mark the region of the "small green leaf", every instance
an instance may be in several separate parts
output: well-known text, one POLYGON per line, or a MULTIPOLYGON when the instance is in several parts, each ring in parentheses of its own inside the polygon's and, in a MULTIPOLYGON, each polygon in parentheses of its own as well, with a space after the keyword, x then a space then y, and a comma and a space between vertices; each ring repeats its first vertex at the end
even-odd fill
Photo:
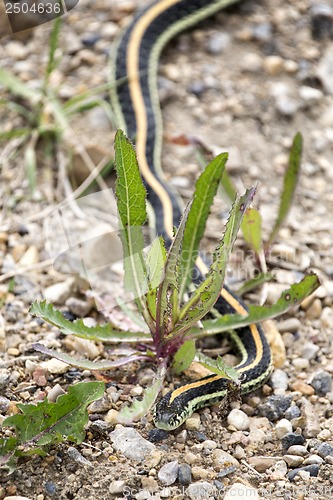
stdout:
POLYGON ((191 296, 189 300, 183 307, 180 313, 179 320, 174 331, 174 335, 184 333, 210 311, 220 294, 223 284, 228 258, 230 254, 240 226, 243 215, 248 206, 251 202, 255 193, 255 189, 247 190, 243 197, 236 199, 233 206, 228 220, 223 238, 216 250, 213 257, 213 261, 206 277, 203 281, 191 296))
POLYGON ((140 342, 148 342, 152 340, 150 334, 143 332, 135 332, 123 331, 114 327, 110 324, 98 325, 91 327, 86 326, 81 319, 73 322, 66 319, 59 310, 55 309, 52 304, 43 301, 41 302, 34 302, 29 311, 31 315, 39 317, 51 324, 59 328, 63 334, 68 335, 72 334, 85 339, 97 341, 114 343, 115 342, 131 342, 135 341, 140 342))
POLYGON ((226 331, 239 328, 273 318, 285 312, 292 307, 298 304, 317 289, 320 285, 319 279, 316 275, 312 274, 303 278, 301 282, 293 285, 287 290, 283 292, 279 300, 274 304, 270 306, 264 306, 250 305, 248 308, 248 314, 244 315, 238 314, 228 314, 218 319, 203 321, 203 325, 202 329, 198 328, 191 329, 190 336, 194 338, 198 338, 207 335, 213 335, 226 331))
POLYGON ((195 342, 192 340, 188 340, 183 343, 174 356, 173 360, 172 369, 175 374, 178 374, 185 370, 189 367, 193 360, 195 355, 195 342))
POLYGON ((200 352, 197 352, 195 356, 195 361, 197 361, 211 371, 223 377, 233 381, 238 381, 239 375, 236 369, 232 367, 227 365, 224 361, 222 357, 218 356, 217 359, 213 359, 207 356, 200 352))
POLYGON ((241 225, 242 232, 245 240, 251 249, 258 255, 261 249, 262 241, 261 227, 262 219, 260 213, 256 209, 252 208, 248 208, 245 213, 241 225))
POLYGON ((182 271, 182 276, 179 293, 181 300, 185 292, 190 281, 195 262, 198 255, 199 244, 203 236, 207 220, 213 200, 225 169, 225 165, 228 158, 228 154, 224 153, 218 156, 213 160, 209 164, 202 173, 197 181, 192 204, 187 220, 182 243, 181 263, 182 271))
POLYGON ((20 451, 17 449, 17 454, 28 453, 43 453, 44 446, 68 440, 78 444, 82 442, 85 436, 85 432, 84 428, 88 421, 88 417, 87 406, 92 402, 102 397, 104 393, 104 382, 83 382, 70 387, 67 394, 60 395, 55 403, 51 402, 46 399, 36 405, 32 404, 17 404, 22 413, 7 417, 2 424, 3 427, 13 427, 16 434, 16 441, 8 442, 4 444, 5 452, 0 459, 0 465, 2 465, 16 453, 16 449, 16 445, 20 445, 20 451))
POLYGON ((293 198, 297 185, 301 164, 301 160, 303 145, 302 135, 298 132, 294 138, 289 158, 289 164, 285 174, 284 180, 283 191, 281 197, 278 215, 275 224, 268 240, 264 247, 267 248, 272 244, 275 239, 277 234, 284 222, 288 214, 291 207, 293 198))
POLYGON ((122 408, 117 417, 117 422, 125 425, 129 425, 133 422, 139 420, 147 414, 154 404, 161 389, 162 388, 165 376, 165 367, 160 367, 153 382, 151 386, 147 387, 144 392, 142 400, 135 400, 131 406, 127 406, 122 408))

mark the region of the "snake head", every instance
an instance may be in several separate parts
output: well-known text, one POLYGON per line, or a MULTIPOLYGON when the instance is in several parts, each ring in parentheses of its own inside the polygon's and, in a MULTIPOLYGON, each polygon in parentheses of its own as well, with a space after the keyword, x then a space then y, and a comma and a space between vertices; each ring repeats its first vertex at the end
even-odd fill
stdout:
POLYGON ((171 399, 172 391, 170 391, 158 402, 155 408, 153 417, 154 423, 157 428, 169 431, 173 430, 179 427, 186 419, 189 415, 184 410, 184 408, 179 399, 180 398, 171 399))

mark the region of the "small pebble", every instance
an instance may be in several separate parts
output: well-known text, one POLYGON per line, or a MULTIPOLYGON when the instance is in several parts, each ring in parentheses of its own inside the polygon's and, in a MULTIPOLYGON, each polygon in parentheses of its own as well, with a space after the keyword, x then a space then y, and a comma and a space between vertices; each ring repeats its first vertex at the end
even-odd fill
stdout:
POLYGON ((311 105, 315 104, 323 98, 323 93, 318 89, 312 87, 306 86, 301 86, 299 90, 299 94, 303 101, 305 101, 307 104, 311 105))
POLYGON ((286 117, 290 117, 290 118, 295 115, 299 108, 299 104, 297 100, 288 95, 280 95, 276 97, 276 100, 275 105, 277 110, 281 115, 286 117))
POLYGON ((276 369, 272 374, 270 379, 273 389, 281 389, 285 391, 287 390, 288 386, 288 380, 289 380, 288 376, 285 371, 284 371, 280 369, 276 369))
POLYGON ((248 462, 251 466, 255 468, 256 471, 260 473, 264 473, 268 468, 270 468, 276 464, 277 459, 276 459, 272 457, 265 457, 256 456, 248 458, 248 462))
POLYGON ((289 481, 293 481, 295 478, 299 473, 299 472, 304 471, 309 473, 311 477, 317 477, 319 472, 319 465, 315 464, 311 465, 309 465, 304 467, 298 468, 293 470, 288 473, 288 477, 289 481))
POLYGON ((320 318, 322 311, 322 304, 320 299, 319 298, 315 298, 313 302, 307 310, 306 313, 306 318, 312 320, 320 318))
POLYGON ((294 391, 300 392, 302 394, 306 396, 310 396, 314 395, 315 391, 313 387, 310 385, 301 380, 297 380, 291 384, 291 389, 294 391))
POLYGON ((207 42, 207 49, 208 53, 215 55, 218 55, 225 51, 230 45, 231 43, 231 38, 229 34, 227 33, 220 32, 216 32, 210 36, 207 42))
MULTIPOLYGON (((307 398, 302 398, 302 406, 301 404, 302 413, 306 418, 304 431, 304 435, 308 438, 312 438, 317 437, 321 429, 319 419, 319 414, 315 411, 314 407, 307 398)), ((294 443, 297 444, 303 444, 301 443, 294 443)))
POLYGON ((9 370, 5 369, 0 369, 0 390, 3 390, 8 384, 10 380, 11 375, 9 370))
POLYGON ((77 298, 75 297, 69 297, 66 301, 66 305, 73 314, 78 317, 81 318, 88 316, 92 309, 93 305, 93 303, 89 301, 85 301, 77 298))
POLYGON ((83 466, 88 466, 92 467, 92 465, 90 461, 83 457, 83 456, 77 449, 73 447, 69 447, 67 451, 67 455, 68 455, 70 459, 79 464, 83 466))
POLYGON ((304 458, 300 456, 294 455, 284 455, 283 458, 290 468, 291 467, 299 467, 304 462, 304 458))
POLYGON ((88 412, 91 413, 104 413, 108 411, 112 405, 112 402, 109 396, 109 394, 105 394, 99 399, 95 401, 88 406, 88 412))
POLYGON ((299 330, 301 326, 301 321, 297 318, 289 318, 285 320, 280 322, 279 322, 277 326, 280 333, 290 332, 291 333, 295 333, 299 330))
POLYGON ((317 449, 319 456, 324 459, 328 456, 333 456, 333 445, 332 445, 328 443, 322 443, 317 449))
POLYGON ((112 442, 115 449, 121 453, 127 458, 136 462, 141 462, 150 456, 153 451, 155 447, 152 443, 143 438, 135 429, 125 427, 118 425, 114 431, 110 433, 110 438, 112 442))
POLYGON ((304 457, 305 456, 308 454, 308 451, 306 447, 301 445, 293 445, 288 448, 287 453, 291 455, 299 455, 304 457))
MULTIPOLYGON (((155 428, 148 432, 148 440, 153 443, 161 441, 165 439, 169 436, 169 433, 167 431, 160 429, 155 428)), ((111 412, 115 410, 110 410, 110 412, 111 412)), ((117 414, 118 416, 118 411, 117 414)))
POLYGON ((324 3, 320 3, 318 2, 311 6, 310 11, 311 21, 311 25, 312 37, 316 40, 322 40, 326 38, 333 38, 333 8, 331 5, 324 3))
POLYGON ((230 454, 226 452, 221 449, 214 449, 211 455, 213 462, 214 467, 218 467, 219 469, 224 468, 228 468, 226 467, 233 466, 238 467, 239 463, 236 458, 235 458, 230 454))
POLYGON ((166 486, 169 486, 175 483, 177 479, 179 470, 179 465, 177 461, 173 461, 166 464, 162 467, 158 473, 158 477, 161 483, 166 486))
POLYGON ((264 59, 263 66, 265 71, 270 75, 274 76, 280 73, 283 68, 283 65, 284 61, 280 56, 274 55, 270 55, 272 56, 268 56, 264 59))
POLYGON ((331 437, 331 431, 327 429, 323 429, 318 435, 317 437, 319 440, 326 441, 330 439, 331 437))
POLYGON ((70 368, 71 367, 67 364, 61 361, 54 358, 50 358, 52 359, 45 361, 41 363, 41 367, 45 370, 46 370, 51 374, 55 374, 53 375, 59 374, 63 374, 67 372, 70 368))
MULTIPOLYGON (((208 498, 206 499, 213 497, 215 492, 215 486, 205 481, 199 481, 197 482, 189 485, 189 486, 186 491, 186 493, 191 500, 197 500, 200 498, 208 498)), ((235 500, 235 498, 232 499, 235 500)))
POLYGON ((255 500, 257 499, 259 500, 259 495, 257 490, 251 487, 245 485, 241 483, 237 482, 238 483, 234 483, 231 487, 226 493, 224 497, 224 500, 243 500, 247 498, 250 498, 255 500))
POLYGON ((210 451, 216 449, 218 445, 217 444, 215 441, 211 440, 205 440, 202 444, 202 446, 204 450, 208 450, 210 451))
POLYGON ((271 471, 272 471, 271 475, 271 479, 273 480, 277 480, 282 479, 286 476, 288 469, 286 462, 283 460, 278 460, 272 468, 271 466, 271 471))
POLYGON ((311 383, 311 386, 314 388, 315 392, 318 396, 324 396, 332 390, 332 378, 331 374, 326 371, 323 370, 313 376, 311 383))
POLYGON ((306 342, 303 346, 301 352, 301 357, 306 359, 311 360, 315 358, 319 350, 319 346, 316 345, 311 342, 306 342))
POLYGON ((116 425, 118 422, 118 417, 119 413, 118 411, 114 409, 110 409, 107 413, 104 418, 105 422, 110 424, 112 425, 116 425))
POLYGON ((304 465, 309 465, 316 464, 320 465, 324 462, 323 458, 322 458, 318 455, 312 454, 314 455, 311 455, 304 460, 304 465))
POLYGON ((189 451, 185 453, 184 460, 185 460, 187 464, 192 465, 196 463, 200 460, 200 457, 197 455, 189 451))
POLYGON ((256 447, 265 442, 266 440, 266 434, 263 430, 259 429, 252 429, 248 436, 248 441, 250 446, 256 447))
POLYGON ((237 444, 234 452, 233 455, 237 460, 241 460, 241 459, 245 458, 246 453, 245 452, 244 448, 241 447, 243 446, 238 445, 237 444))
POLYGON ((188 464, 182 464, 179 466, 178 477, 179 483, 184 486, 185 486, 189 485, 192 481, 192 477, 191 468, 188 464))
POLYGON ((288 450, 292 445, 303 445, 305 441, 305 437, 300 434, 293 433, 289 433, 282 437, 281 442, 282 446, 284 450, 288 450))
POLYGON ((45 484, 45 490, 48 496, 52 496, 51 497, 55 495, 57 491, 57 486, 51 481, 46 481, 45 484))
POLYGON ((72 278, 63 282, 57 283, 48 287, 44 289, 43 294, 45 299, 49 302, 59 305, 63 305, 70 296, 74 288, 75 280, 72 278))
POLYGON ((293 404, 286 410, 285 415, 286 419, 291 420, 295 418, 298 418, 301 414, 301 412, 298 406, 294 404, 293 404))
POLYGON ((60 395, 65 394, 65 392, 61 386, 59 385, 61 384, 56 384, 48 391, 47 400, 51 402, 55 402, 60 395))
POLYGON ((186 429, 189 430, 199 430, 201 424, 200 415, 196 413, 193 413, 191 417, 186 420, 185 425, 186 429))
POLYGON ((192 472, 193 478, 195 481, 203 479, 207 479, 209 476, 209 471, 206 469, 202 467, 197 466, 193 466, 192 468, 192 472))
POLYGON ((124 490, 126 485, 125 481, 121 480, 115 480, 117 481, 112 481, 109 487, 109 493, 113 495, 123 493, 124 490))
POLYGON ((298 358, 294 358, 292 361, 293 366, 299 371, 306 370, 308 369, 310 364, 308 359, 300 357, 296 357, 298 358))
POLYGON ((282 417, 287 409, 290 405, 292 399, 291 396, 275 395, 271 395, 273 396, 268 397, 267 402, 263 404, 259 405, 259 410, 261 415, 267 417, 271 421, 275 421, 282 417))
POLYGON ((248 430, 250 425, 250 420, 248 416, 241 410, 237 409, 232 409, 227 418, 227 420, 228 424, 234 427, 238 430, 248 430))
POLYGON ((7 411, 10 405, 10 401, 9 399, 5 397, 0 395, 0 414, 4 414, 8 412, 7 411))
POLYGON ((280 439, 287 434, 292 432, 292 425, 289 420, 285 419, 281 419, 276 425, 275 428, 275 432, 278 439, 280 439))
POLYGON ((255 53, 251 53, 249 52, 244 54, 243 58, 241 60, 241 67, 243 71, 252 72, 250 73, 255 73, 260 71, 262 67, 262 60, 260 56, 255 53))
POLYGON ((96 420, 92 422, 91 423, 89 429, 92 432, 101 436, 106 435, 111 429, 111 425, 106 422, 102 420, 96 420))

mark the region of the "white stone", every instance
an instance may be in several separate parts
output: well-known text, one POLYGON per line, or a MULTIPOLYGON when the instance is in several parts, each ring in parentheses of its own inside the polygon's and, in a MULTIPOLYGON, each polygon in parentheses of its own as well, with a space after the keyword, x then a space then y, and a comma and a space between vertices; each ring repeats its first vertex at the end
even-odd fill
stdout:
POLYGON ((280 439, 285 435, 288 433, 292 432, 292 425, 290 421, 286 419, 282 419, 276 424, 275 428, 275 432, 278 439, 280 439))
POLYGON ((248 416, 241 410, 237 409, 233 409, 229 414, 227 418, 227 422, 238 430, 248 430, 250 425, 250 420, 248 416))

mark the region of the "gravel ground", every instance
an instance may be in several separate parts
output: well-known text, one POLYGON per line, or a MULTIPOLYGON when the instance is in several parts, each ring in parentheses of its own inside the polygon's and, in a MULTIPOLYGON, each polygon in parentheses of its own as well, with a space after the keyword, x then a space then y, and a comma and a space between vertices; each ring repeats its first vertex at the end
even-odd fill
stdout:
MULTIPOLYGON (((153 378, 153 367, 143 364, 109 373, 105 398, 91 405, 89 426, 85 443, 74 448, 64 444, 51 449, 48 457, 24 459, 12 476, 0 478, 0 498, 23 496, 35 500, 47 499, 172 498, 183 499, 212 498, 330 499, 333 491, 333 362, 331 328, 333 316, 332 212, 333 110, 333 14, 331 2, 303 0, 247 0, 173 40, 164 53, 160 70, 160 88, 165 126, 164 166, 168 177, 185 199, 190 196, 199 170, 195 147, 181 144, 183 137, 197 139, 215 152, 229 150, 229 171, 238 189, 259 182, 256 204, 263 216, 263 231, 266 238, 275 218, 292 136, 300 130, 304 137, 303 168, 296 199, 287 223, 269 253, 268 264, 276 280, 265 288, 268 304, 279 298, 281 291, 313 269, 321 279, 321 287, 297 309, 276 321, 286 350, 279 348, 280 360, 270 380, 260 391, 245 398, 241 406, 222 419, 217 406, 202 410, 177 431, 164 436, 154 430, 150 414, 133 428, 115 427, 115 417, 124 402, 133 400, 153 378)), ((1 156, 1 195, 2 215, 0 231, 1 299, 0 340, 3 351, 0 363, 0 420, 15 412, 17 402, 35 402, 66 389, 71 382, 93 379, 92 375, 40 357, 30 345, 39 340, 48 346, 93 359, 109 355, 102 345, 60 335, 58 331, 28 315, 31 301, 43 296, 74 316, 98 318, 93 296, 103 296, 103 310, 113 307, 115 291, 121 293, 119 265, 114 265, 108 275, 81 277, 77 261, 68 248, 88 239, 87 257, 92 268, 100 265, 111 244, 100 236, 110 222, 109 200, 86 199, 78 205, 67 203, 61 215, 70 229, 70 242, 66 241, 59 219, 59 203, 69 195, 66 164, 73 155, 71 176, 78 182, 87 167, 77 150, 83 145, 95 164, 111 156, 114 131, 103 108, 95 108, 72 118, 55 160, 46 157, 41 148, 38 154, 37 188, 31 193, 23 163, 23 153, 14 140, 3 144, 1 156)), ((64 18, 57 54, 62 60, 50 79, 63 100, 107 82, 110 48, 114 38, 140 2, 132 0, 83 1, 64 18)), ((45 24, 29 32, 2 38, 0 48, 1 65, 34 88, 42 81, 51 25, 45 24)), ((254 272, 251 258, 239 239, 228 276, 235 287, 254 272)), ((215 204, 205 239, 205 249, 211 250, 228 207, 221 201, 215 204)), ((23 125, 14 111, 1 111, 0 124, 2 131, 23 125)), ((119 323, 128 326, 130 321, 117 312, 119 323)), ((263 294, 252 294, 247 300, 258 301, 263 294)), ((178 381, 169 379, 170 388, 178 381)))

